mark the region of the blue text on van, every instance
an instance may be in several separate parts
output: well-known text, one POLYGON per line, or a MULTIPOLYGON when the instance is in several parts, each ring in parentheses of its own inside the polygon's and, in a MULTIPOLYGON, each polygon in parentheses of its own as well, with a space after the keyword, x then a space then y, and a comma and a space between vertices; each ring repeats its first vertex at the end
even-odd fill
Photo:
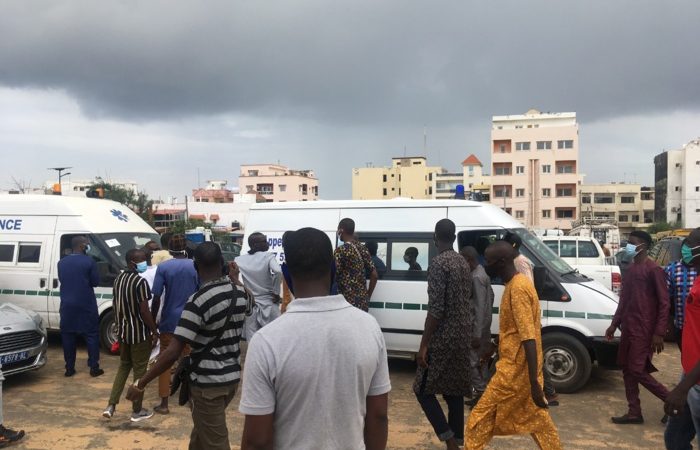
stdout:
POLYGON ((12 230, 17 231, 21 230, 23 220, 21 219, 0 219, 0 230, 12 230))

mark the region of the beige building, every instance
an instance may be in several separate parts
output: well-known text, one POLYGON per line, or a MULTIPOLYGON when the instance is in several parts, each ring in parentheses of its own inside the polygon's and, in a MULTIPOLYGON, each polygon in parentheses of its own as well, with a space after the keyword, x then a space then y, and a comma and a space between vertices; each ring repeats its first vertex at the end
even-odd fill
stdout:
POLYGON ((304 201, 318 200, 318 180, 312 170, 293 170, 279 164, 254 164, 240 166, 239 189, 241 193, 256 192, 265 197, 267 202, 304 201))
POLYGON ((376 167, 354 168, 352 174, 352 200, 387 199, 398 197, 417 199, 429 199, 433 198, 434 183, 436 175, 444 172, 441 167, 428 166, 425 157, 400 157, 392 159, 392 167, 376 167))
POLYGON ((438 174, 434 177, 433 194, 433 199, 450 199, 455 197, 456 190, 458 185, 464 186, 466 199, 470 198, 470 194, 477 193, 481 195, 478 197, 471 196, 471 198, 477 198, 484 201, 488 201, 490 193, 490 176, 483 173, 483 163, 474 155, 472 154, 462 162, 462 173, 450 173, 446 171, 442 173, 438 174))
POLYGON ((541 113, 535 109, 521 115, 494 116, 492 121, 491 142, 491 203, 500 206, 525 225, 532 228, 559 229, 568 230, 572 228, 572 222, 578 218, 578 191, 580 182, 578 128, 576 113, 541 113))
POLYGON ((622 182, 621 183, 585 184, 580 186, 580 223, 593 223, 606 222, 618 225, 621 235, 626 236, 632 231, 639 229, 644 229, 654 222, 654 189, 650 187, 645 187, 638 184, 630 184, 622 182))

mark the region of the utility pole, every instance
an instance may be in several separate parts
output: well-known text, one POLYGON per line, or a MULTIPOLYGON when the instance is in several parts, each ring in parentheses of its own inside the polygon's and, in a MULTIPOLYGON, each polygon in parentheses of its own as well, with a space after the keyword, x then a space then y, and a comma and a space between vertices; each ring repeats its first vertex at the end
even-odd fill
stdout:
POLYGON ((65 173, 61 173, 64 171, 73 168, 71 167, 55 167, 53 168, 49 168, 46 170, 54 170, 58 172, 58 190, 56 190, 54 186, 53 194, 56 195, 62 195, 62 191, 61 184, 62 178, 71 174, 70 172, 65 173))

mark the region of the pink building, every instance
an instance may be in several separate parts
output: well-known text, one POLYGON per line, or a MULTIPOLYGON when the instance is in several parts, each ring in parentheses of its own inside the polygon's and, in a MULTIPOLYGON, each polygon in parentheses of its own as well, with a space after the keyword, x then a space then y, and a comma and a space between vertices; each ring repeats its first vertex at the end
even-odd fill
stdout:
POLYGON ((318 199, 318 181, 312 170, 293 170, 281 165, 273 164, 255 164, 251 165, 241 165, 239 181, 239 188, 241 192, 249 192, 254 191, 265 197, 266 201, 271 202, 300 201, 313 201, 318 199))
POLYGON ((514 217, 530 228, 560 229, 567 230, 572 228, 571 222, 578 218, 578 193, 581 177, 579 170, 578 126, 575 113, 542 113, 536 110, 531 110, 522 115, 494 116, 492 121, 491 144, 492 165, 491 192, 491 203, 501 206, 514 217))

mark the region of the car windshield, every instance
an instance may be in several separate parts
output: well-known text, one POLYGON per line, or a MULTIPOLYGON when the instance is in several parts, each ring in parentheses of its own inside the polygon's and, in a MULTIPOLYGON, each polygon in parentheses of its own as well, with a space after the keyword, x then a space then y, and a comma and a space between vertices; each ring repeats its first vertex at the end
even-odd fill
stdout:
POLYGON ((126 252, 133 248, 142 248, 147 242, 152 241, 159 243, 160 239, 159 235, 155 233, 104 233, 94 235, 101 245, 102 249, 108 253, 113 261, 121 269, 126 268, 125 258, 126 252))
POLYGON ((523 228, 509 230, 520 237, 527 248, 538 256, 541 260, 545 261, 554 270, 561 274, 572 273, 574 269, 553 252, 552 249, 541 240, 530 232, 523 228))

